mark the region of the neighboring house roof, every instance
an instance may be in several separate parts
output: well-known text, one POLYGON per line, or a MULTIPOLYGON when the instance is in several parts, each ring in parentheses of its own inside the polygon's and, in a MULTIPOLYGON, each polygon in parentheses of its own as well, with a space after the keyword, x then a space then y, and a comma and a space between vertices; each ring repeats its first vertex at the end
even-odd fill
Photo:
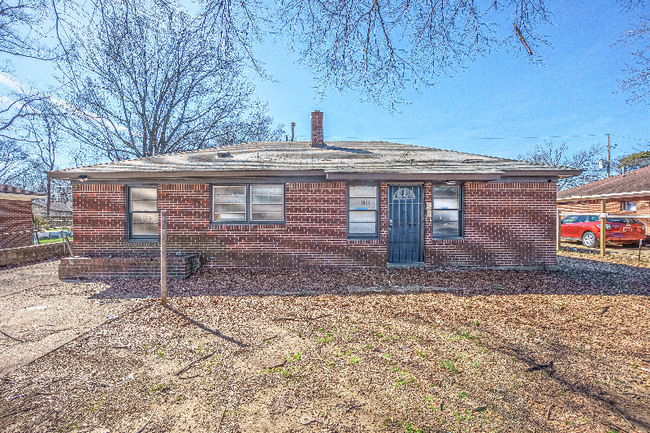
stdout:
POLYGON ((558 192, 557 197, 559 203, 566 203, 592 200, 607 199, 613 199, 632 198, 636 196, 646 196, 650 195, 650 167, 645 167, 627 173, 603 179, 573 188, 558 192))
MULTIPOLYGON (((55 201, 50 201, 50 210, 58 212, 67 212, 72 213, 73 209, 71 203, 66 203, 55 201)), ((33 205, 44 208, 45 209, 47 205, 47 202, 42 200, 34 200, 33 205)))
POLYGON ((515 160, 477 155, 453 151, 380 141, 359 142, 345 141, 329 142, 322 148, 312 147, 310 142, 253 142, 225 147, 185 152, 47 172, 51 177, 59 179, 76 180, 81 176, 90 181, 123 181, 127 175, 129 179, 189 179, 219 177, 285 176, 323 176, 328 180, 359 178, 364 179, 421 180, 431 179, 454 180, 496 180, 503 177, 534 176, 568 177, 580 174, 581 170, 571 168, 536 164, 515 160))
POLYGON ((45 196, 37 193, 8 185, 0 184, 0 199, 16 200, 29 201, 33 199, 45 198, 45 196))

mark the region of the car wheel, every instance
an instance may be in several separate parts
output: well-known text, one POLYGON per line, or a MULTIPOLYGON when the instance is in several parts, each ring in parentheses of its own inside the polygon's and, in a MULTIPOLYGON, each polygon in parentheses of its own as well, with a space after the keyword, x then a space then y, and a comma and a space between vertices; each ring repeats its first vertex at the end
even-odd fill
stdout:
POLYGON ((582 239, 582 243, 585 247, 592 248, 597 248, 599 245, 599 241, 594 233, 590 231, 585 231, 587 232, 584 232, 581 239, 582 239))

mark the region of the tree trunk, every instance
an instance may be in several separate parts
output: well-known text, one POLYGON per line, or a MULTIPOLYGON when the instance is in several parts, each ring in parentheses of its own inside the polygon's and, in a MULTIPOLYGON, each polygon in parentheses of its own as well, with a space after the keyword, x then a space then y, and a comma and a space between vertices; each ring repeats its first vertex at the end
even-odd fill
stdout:
POLYGON ((46 213, 47 217, 50 217, 51 197, 51 179, 49 175, 47 177, 47 194, 46 209, 46 213))

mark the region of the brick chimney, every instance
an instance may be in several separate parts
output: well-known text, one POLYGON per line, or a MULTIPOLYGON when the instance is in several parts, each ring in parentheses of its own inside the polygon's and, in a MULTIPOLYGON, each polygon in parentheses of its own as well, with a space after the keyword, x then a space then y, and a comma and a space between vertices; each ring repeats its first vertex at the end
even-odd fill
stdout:
POLYGON ((311 113, 312 131, 311 147, 317 147, 321 148, 324 146, 323 133, 323 113, 319 111, 314 111, 311 113))

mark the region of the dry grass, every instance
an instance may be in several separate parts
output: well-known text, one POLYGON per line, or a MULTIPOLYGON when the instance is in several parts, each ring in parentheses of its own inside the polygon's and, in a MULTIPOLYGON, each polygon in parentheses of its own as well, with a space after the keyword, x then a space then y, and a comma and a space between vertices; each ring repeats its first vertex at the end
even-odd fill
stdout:
MULTIPOLYGON (((381 431, 410 432, 530 431, 626 432, 650 430, 650 309, 649 288, 616 285, 624 272, 647 279, 643 269, 614 265, 606 282, 582 281, 581 275, 604 265, 563 258, 561 273, 476 271, 362 273, 338 274, 329 283, 334 287, 366 278, 366 285, 383 283, 387 274, 393 284, 416 280, 421 285, 439 285, 445 278, 466 289, 442 294, 352 296, 326 293, 309 296, 206 296, 172 298, 167 308, 150 299, 135 311, 108 322, 0 380, 0 429, 8 432, 43 431, 135 432, 155 413, 144 432, 381 431)), ((281 284, 281 275, 265 273, 227 274, 221 276, 242 286, 249 277, 250 290, 272 289, 281 284)), ((187 290, 199 291, 216 284, 217 275, 204 273, 202 277, 186 281, 187 290)), ((130 293, 134 287, 114 283, 110 293, 130 293)), ((285 278, 288 287, 298 287, 298 275, 285 278)), ((317 281, 324 276, 301 274, 300 279, 317 281)))

